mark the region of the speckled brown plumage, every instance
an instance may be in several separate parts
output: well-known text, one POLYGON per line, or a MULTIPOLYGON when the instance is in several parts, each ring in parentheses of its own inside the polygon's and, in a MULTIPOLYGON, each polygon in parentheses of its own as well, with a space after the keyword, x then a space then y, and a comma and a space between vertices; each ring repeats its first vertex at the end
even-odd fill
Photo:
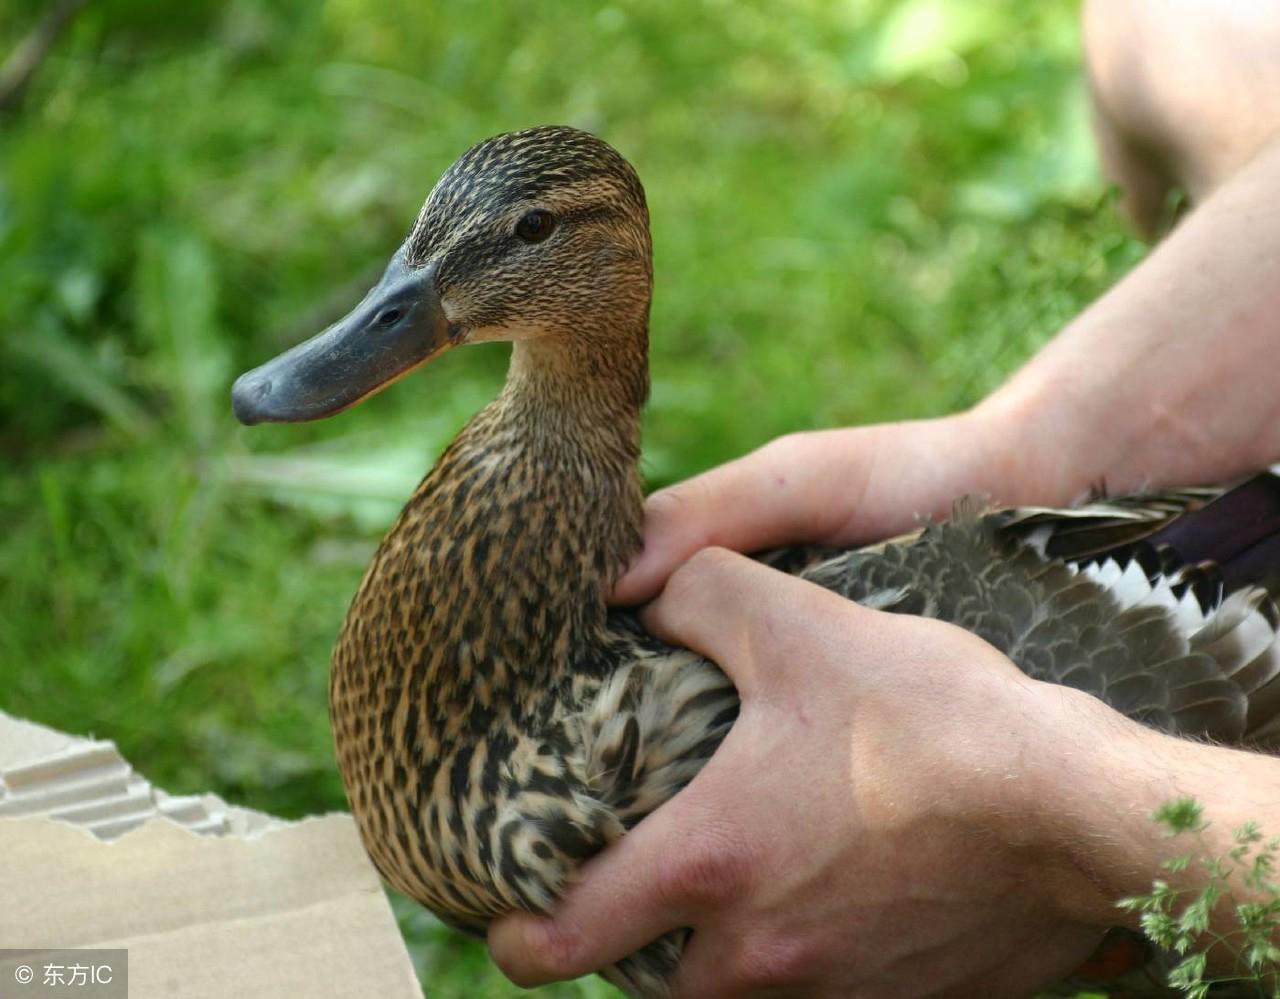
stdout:
MULTIPOLYGON (((445 258, 439 278, 447 302, 463 300, 469 328, 556 329, 562 337, 517 340, 506 388, 459 436, 418 488, 375 556, 351 607, 332 662, 331 707, 340 766, 367 849, 388 880, 459 928, 480 932, 491 916, 514 908, 545 909, 557 897, 569 872, 688 782, 737 714, 733 688, 715 668, 687 652, 674 653, 651 640, 627 614, 607 614, 602 592, 638 548, 642 497, 638 474, 639 414, 647 392, 647 324, 651 274, 647 218, 640 181, 615 152, 582 132, 546 129, 492 140, 463 156, 429 199, 405 245, 410 259, 445 258), (603 234, 547 261, 529 253, 512 263, 509 228, 531 201, 556 213, 560 227, 603 234)), ((664 942, 613 975, 636 992, 673 965, 673 946, 664 942)))
MULTIPOLYGON (((434 189, 400 252, 410 267, 434 276, 451 343, 514 340, 511 368, 503 393, 465 428, 422 482, 381 545, 351 605, 332 660, 331 709, 339 765, 364 843, 383 876, 456 927, 478 933, 499 912, 549 909, 575 867, 673 795, 706 761, 737 716, 734 688, 712 663, 651 639, 628 612, 607 612, 602 594, 636 551, 640 539, 639 414, 647 393, 647 330, 652 277, 647 213, 641 184, 628 164, 604 142, 570 128, 542 128, 491 139, 464 154, 434 189), (557 227, 549 238, 522 242, 514 229, 531 209, 551 213, 557 227)), ((1191 735, 1280 743, 1280 659, 1274 651, 1277 615, 1262 571, 1214 574, 1213 551, 1182 560, 1164 532, 1170 523, 1223 523, 1199 493, 1074 511, 1014 511, 962 518, 894 544, 854 553, 795 551, 776 556, 787 569, 872 606, 954 620, 995 643, 1032 675, 1084 687, 1146 722, 1191 735)), ((604 973, 634 995, 661 996, 685 937, 676 932, 604 973)), ((1274 544, 1280 521, 1238 543, 1222 566, 1247 564, 1242 552, 1274 544)), ((1280 512, 1280 494, 1266 481, 1247 495, 1262 508, 1280 512)), ((244 406, 272 388, 258 381, 244 406)))

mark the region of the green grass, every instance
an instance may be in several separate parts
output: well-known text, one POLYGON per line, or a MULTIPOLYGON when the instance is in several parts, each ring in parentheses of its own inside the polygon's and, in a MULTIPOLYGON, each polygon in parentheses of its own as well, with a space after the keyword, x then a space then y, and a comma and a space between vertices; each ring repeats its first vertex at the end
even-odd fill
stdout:
MULTIPOLYGON (((368 555, 415 480, 452 434, 501 384, 505 348, 463 350, 341 419, 312 426, 241 429, 230 417, 229 380, 346 310, 398 243, 435 178, 469 144, 498 130, 568 121, 603 134, 635 163, 647 185, 655 229, 654 390, 646 425, 645 471, 654 487, 686 476, 794 429, 941 413, 974 402, 1142 254, 1120 226, 1092 163, 1073 4, 926 0, 733 4, 723 0, 544 5, 346 1, 292 5, 253 0, 156 6, 135 0, 90 4, 41 70, 21 111, 0 123, 0 510, 0 661, 6 710, 73 731, 109 736, 160 785, 182 793, 210 788, 247 805, 290 816, 344 806, 329 741, 325 700, 327 653, 368 555)), ((431 996, 510 995, 482 951, 408 909, 402 921, 431 996)), ((7 51, 44 6, 25 0, 0 10, 0 47, 7 51)), ((544 994, 599 996, 609 991, 593 983, 544 994)))

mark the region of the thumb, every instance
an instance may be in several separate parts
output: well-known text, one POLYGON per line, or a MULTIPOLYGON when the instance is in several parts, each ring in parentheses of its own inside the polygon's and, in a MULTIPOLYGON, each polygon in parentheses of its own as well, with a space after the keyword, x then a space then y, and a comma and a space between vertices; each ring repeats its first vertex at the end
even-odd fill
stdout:
POLYGON ((794 653, 797 628, 802 635, 837 630, 839 623, 866 611, 857 605, 813 583, 782 573, 750 558, 722 548, 704 548, 677 569, 659 597, 641 613, 646 630, 666 642, 694 650, 712 660, 729 676, 744 703, 752 700, 767 686, 785 681, 789 656, 779 652, 794 653))
MULTIPOLYGON (((726 742, 689 786, 637 825, 635 829, 583 866, 581 879, 570 887, 550 917, 519 913, 494 921, 487 936, 494 960, 516 984, 527 987, 595 971, 632 953, 671 930, 693 924, 695 914, 738 890, 744 869, 743 825, 724 804, 738 795, 723 791, 727 780, 736 790, 742 783, 725 751, 746 721, 741 717, 726 742)), ((772 675, 758 667, 750 650, 763 633, 775 631, 804 603, 847 614, 854 605, 807 582, 785 575, 726 549, 710 548, 700 551, 677 571, 661 597, 645 613, 645 623, 660 637, 675 638, 721 663, 745 699, 772 675)))
POLYGON ((784 436, 749 454, 651 495, 645 505, 644 549, 615 586, 610 600, 617 604, 635 604, 651 599, 662 587, 673 570, 702 547, 717 546, 747 553, 782 544, 829 540, 838 534, 848 516, 843 503, 832 500, 857 494, 857 488, 849 489, 848 474, 837 476, 833 465, 844 466, 845 461, 832 462, 833 452, 839 453, 834 437, 845 432, 835 431, 784 436))
POLYGON ((679 814, 688 810, 680 803, 683 795, 662 806, 619 841, 585 864, 550 916, 515 912, 492 922, 487 935, 493 960, 514 983, 526 988, 592 973, 629 955, 669 932, 692 922, 692 903, 672 868, 683 863, 688 850, 688 830, 679 814))

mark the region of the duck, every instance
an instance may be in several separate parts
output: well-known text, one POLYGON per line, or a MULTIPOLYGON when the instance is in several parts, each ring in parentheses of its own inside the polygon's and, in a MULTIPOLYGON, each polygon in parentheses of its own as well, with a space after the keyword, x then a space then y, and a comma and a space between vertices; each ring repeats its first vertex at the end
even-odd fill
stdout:
MULTIPOLYGON (((418 485, 378 548, 351 602, 331 662, 330 715, 338 766, 363 844, 385 880, 460 931, 482 936, 490 920, 514 910, 548 912, 583 862, 621 837, 690 781, 716 750, 738 716, 738 693, 714 662, 648 635, 633 610, 608 607, 605 596, 641 546, 640 419, 649 391, 648 342, 653 273, 648 210, 642 181, 626 159, 602 139, 568 126, 541 126, 491 137, 471 147, 441 176, 376 285, 350 313, 318 335, 239 377, 231 390, 234 413, 245 425, 332 417, 458 346, 499 341, 513 345, 501 393, 463 428, 418 485)), ((1280 476, 1265 472, 1229 489, 1189 489, 1087 502, 1071 508, 988 509, 962 502, 953 517, 889 542, 855 549, 792 548, 764 554, 770 564, 874 608, 950 620, 992 642, 1030 676, 1087 690, 1127 716, 1180 736, 1280 749, 1280 657, 1274 568, 1280 564, 1280 476)), ((670 933, 600 973, 632 997, 664 997, 690 932, 670 933)))

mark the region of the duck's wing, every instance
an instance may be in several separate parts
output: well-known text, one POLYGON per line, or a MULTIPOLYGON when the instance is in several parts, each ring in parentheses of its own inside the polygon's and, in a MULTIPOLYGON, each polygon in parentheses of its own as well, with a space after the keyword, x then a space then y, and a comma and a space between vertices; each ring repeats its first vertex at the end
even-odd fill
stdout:
POLYGON ((1226 493, 1222 488, 1192 488, 1110 497, 1095 492, 1075 506, 1065 508, 1029 506, 1004 509, 988 514, 1001 532, 1018 538, 1049 558, 1078 562, 1121 551, 1150 538, 1175 521, 1199 510, 1226 493))
POLYGON ((1226 593, 1253 583, 1276 589, 1280 573, 1280 475, 1268 471, 1229 489, 1189 489, 1086 503, 1074 509, 1018 508, 991 515, 1002 532, 1019 538, 1050 558, 1079 563, 1111 559, 1122 563, 1137 556, 1148 574, 1198 567, 1226 593))
MULTIPOLYGON (((1075 507, 1028 506, 1005 508, 993 512, 969 497, 957 502, 954 516, 967 519, 977 512, 991 517, 1003 532, 1016 537, 1048 556, 1075 563, 1103 554, 1114 553, 1151 537, 1173 522, 1226 494, 1227 490, 1219 487, 1173 489, 1111 498, 1096 489, 1075 507)), ((847 553, 847 547, 814 544, 784 546, 755 553, 752 557, 780 571, 799 576, 814 566, 847 553)), ((860 547, 859 551, 879 551, 892 544, 912 543, 924 533, 927 525, 922 522, 919 528, 880 542, 860 547)), ((1275 475, 1264 475, 1246 484, 1259 503, 1270 501, 1266 480, 1280 481, 1275 475)))
POLYGON ((867 605, 946 620, 976 633, 1009 655, 1030 676, 1087 690, 1129 716, 1171 732, 1280 749, 1280 617, 1275 604, 1280 573, 1280 478, 1267 474, 1225 492, 1193 490, 1087 504, 1071 509, 1028 508, 983 514, 963 513, 904 542, 840 555, 803 569, 800 575, 867 605))
POLYGON ((1122 499, 1072 510, 1007 511, 993 516, 1000 530, 1036 547, 1045 557, 1061 559, 1102 582, 1125 608, 1153 602, 1171 612, 1194 650, 1208 652, 1245 693, 1248 704, 1245 740, 1280 748, 1280 652, 1277 641, 1280 593, 1280 475, 1268 471, 1227 490, 1191 489, 1122 499))

